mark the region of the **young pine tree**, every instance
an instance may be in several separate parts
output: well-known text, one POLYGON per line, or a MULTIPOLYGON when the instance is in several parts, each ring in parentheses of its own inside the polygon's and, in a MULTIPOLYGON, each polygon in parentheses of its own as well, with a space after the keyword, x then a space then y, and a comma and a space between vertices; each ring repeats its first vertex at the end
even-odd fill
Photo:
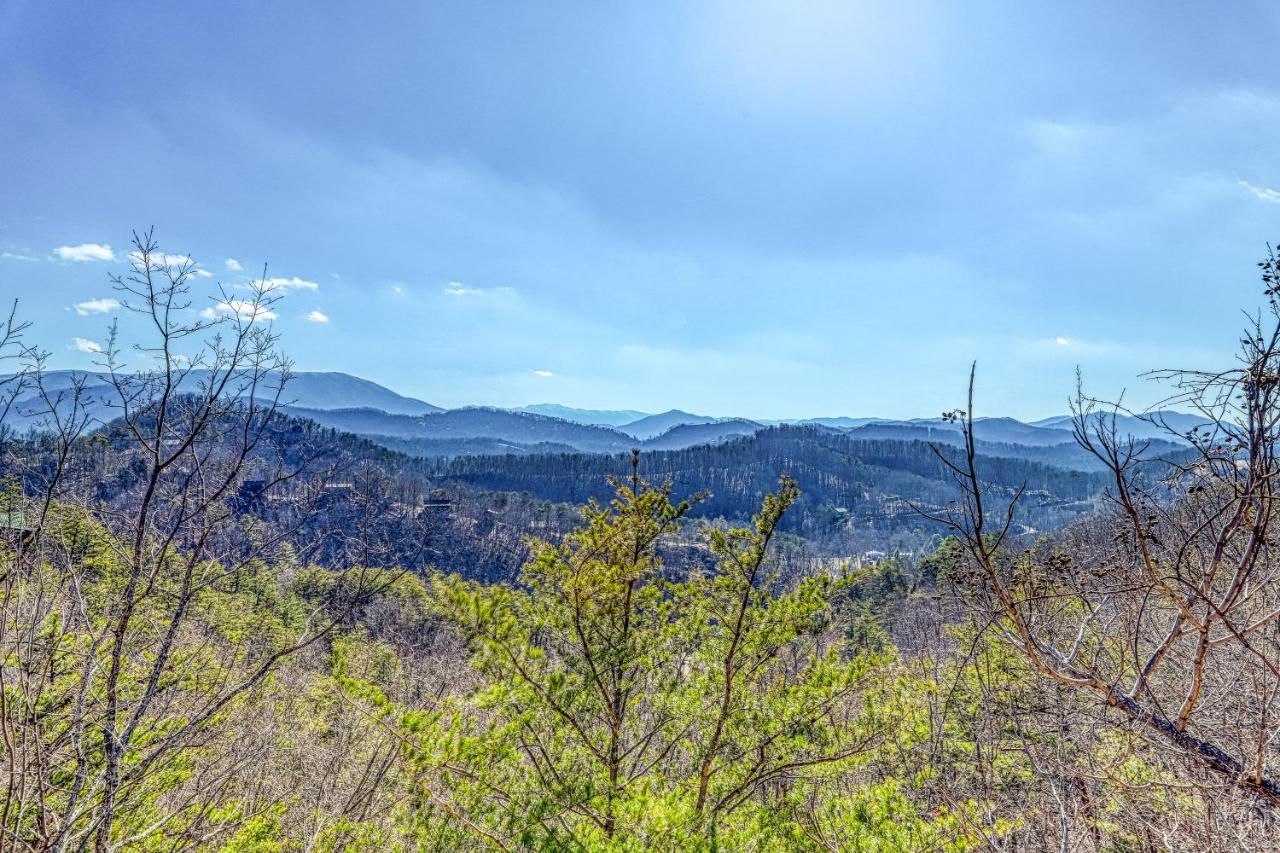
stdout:
POLYGON ((782 517, 799 495, 795 483, 785 476, 749 528, 704 530, 702 541, 715 559, 715 569, 672 579, 660 559, 663 545, 687 534, 681 523, 691 504, 672 502, 670 484, 654 487, 641 478, 637 460, 610 505, 588 504, 582 527, 559 543, 537 542, 517 586, 482 584, 444 576, 434 582, 443 617, 468 641, 479 687, 429 711, 401 714, 423 835, 441 843, 479 842, 500 849, 737 849, 750 838, 803 849, 812 845, 810 805, 823 777, 847 771, 877 744, 888 722, 869 698, 875 660, 843 654, 829 620, 831 601, 843 581, 814 577, 787 591, 778 589, 769 550, 782 517))

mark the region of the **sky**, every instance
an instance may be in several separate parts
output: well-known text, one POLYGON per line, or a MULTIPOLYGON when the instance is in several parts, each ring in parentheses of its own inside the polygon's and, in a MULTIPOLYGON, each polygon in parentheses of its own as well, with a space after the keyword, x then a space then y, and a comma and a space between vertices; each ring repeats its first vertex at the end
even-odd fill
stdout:
POLYGON ((92 367, 110 321, 122 317, 107 277, 127 263, 131 231, 152 227, 165 252, 191 255, 208 275, 194 280, 196 303, 216 312, 219 282, 233 290, 255 275, 281 280, 275 325, 298 369, 346 371, 442 406, 540 403, 762 417, 933 416, 962 402, 969 364, 978 361, 978 413, 1031 419, 1064 412, 1078 366, 1090 392, 1147 406, 1170 390, 1140 378, 1144 370, 1228 365, 1243 317, 1263 301, 1255 264, 1280 234, 1280 82, 1271 45, 1280 37, 1278 3, 894 2, 442 3, 74 2, 0 1, 0 297, 14 298, 56 367, 92 367))

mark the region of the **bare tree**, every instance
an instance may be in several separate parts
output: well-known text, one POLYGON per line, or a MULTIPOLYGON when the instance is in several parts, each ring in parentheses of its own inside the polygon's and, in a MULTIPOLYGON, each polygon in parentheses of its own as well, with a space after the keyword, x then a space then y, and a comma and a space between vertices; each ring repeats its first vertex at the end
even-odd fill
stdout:
POLYGON ((947 415, 961 424, 965 446, 959 460, 937 450, 959 487, 960 500, 934 518, 950 527, 965 542, 973 570, 965 580, 968 593, 1000 638, 1019 650, 1035 671, 1056 684, 1091 696, 1108 710, 1108 719, 1140 733, 1160 749, 1152 760, 1165 762, 1175 778, 1209 797, 1235 787, 1271 807, 1280 805, 1280 777, 1275 742, 1280 732, 1280 570, 1273 531, 1280 444, 1280 262, 1271 252, 1262 264, 1269 309, 1252 317, 1242 339, 1238 366, 1222 371, 1171 370, 1153 375, 1175 389, 1164 405, 1190 406, 1204 417, 1204 425, 1179 438, 1190 443, 1187 452, 1154 459, 1150 444, 1131 435, 1124 416, 1137 417, 1177 434, 1159 410, 1133 413, 1120 404, 1104 405, 1078 391, 1074 406, 1076 440, 1104 465, 1110 482, 1103 519, 1076 528, 1051 547, 1021 548, 1010 531, 1021 490, 1000 493, 983 480, 973 431, 974 387, 971 373, 967 408, 947 415))
POLYGON ((0 849, 119 849, 186 821, 194 847, 205 832, 226 831, 226 819, 210 816, 249 755, 228 747, 220 724, 284 661, 331 633, 360 603, 395 580, 395 573, 372 571, 378 555, 340 576, 332 593, 282 636, 229 638, 206 610, 210 596, 305 532, 315 540, 330 533, 316 528, 314 512, 344 465, 325 442, 281 434, 281 412, 291 372, 270 322, 280 295, 265 277, 200 298, 194 261, 164 255, 151 233, 135 234, 128 272, 111 280, 132 323, 143 330, 143 342, 126 347, 119 324, 112 326, 98 376, 74 375, 68 385, 49 382, 45 354, 20 343, 24 327, 12 313, 0 336, 0 353, 19 356, 24 368, 4 381, 0 413, 25 393, 24 422, 38 426, 37 451, 5 465, 22 476, 23 531, 3 551, 0 633, 0 738, 7 784, 0 793, 0 849), (249 485, 258 500, 278 495, 290 505, 272 525, 254 524, 241 509, 249 485), (191 755, 204 756, 193 781, 172 791, 158 790, 155 781, 189 766, 191 755), (102 494, 103 479, 122 470, 129 484, 115 495, 102 494))

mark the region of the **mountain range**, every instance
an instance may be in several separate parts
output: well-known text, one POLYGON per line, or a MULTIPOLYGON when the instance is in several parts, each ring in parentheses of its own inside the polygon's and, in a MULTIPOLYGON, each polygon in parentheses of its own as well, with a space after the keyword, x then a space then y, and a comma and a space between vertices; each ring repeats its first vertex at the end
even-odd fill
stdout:
MULTIPOLYGON (((521 536, 566 529, 575 517, 572 506, 609 496, 609 476, 626 474, 633 449, 641 449, 641 474, 655 481, 671 480, 679 495, 704 495, 694 512, 703 518, 748 519, 783 471, 796 476, 803 494, 785 526, 818 554, 853 555, 871 551, 920 552, 946 531, 919 515, 918 508, 943 513, 956 492, 943 459, 960 459, 960 427, 939 418, 896 420, 835 416, 795 423, 714 417, 676 410, 649 415, 633 411, 583 411, 548 403, 522 410, 487 407, 443 408, 390 391, 376 383, 339 373, 300 373, 293 379, 283 411, 272 421, 273 447, 310 442, 335 448, 339 456, 376 466, 399 490, 428 492, 452 507, 440 520, 436 534, 476 577, 510 577, 526 556, 521 536)), ((1108 481, 1100 461, 1074 442, 1070 418, 1056 417, 1033 423, 995 417, 974 422, 981 471, 1005 496, 1024 482, 1028 490, 1015 518, 1019 536, 1056 529, 1093 510, 1108 481)), ((105 436, 123 434, 110 400, 115 390, 103 375, 62 372, 43 376, 43 393, 51 400, 79 385, 105 436)), ((1151 439, 1147 463, 1181 462, 1190 449, 1170 435, 1151 439)), ((29 390, 14 406, 30 432, 37 432, 43 399, 29 390)), ((129 480, 129 465, 105 458, 95 478, 105 488, 129 480)), ((321 522, 343 524, 358 510, 336 496, 321 522)), ((1117 429, 1145 437, 1160 431, 1142 420, 1118 419, 1117 429)), ((1181 413, 1165 413, 1164 422, 1176 429, 1189 429, 1199 421, 1181 413)), ((37 458, 45 443, 16 440, 37 458)))
MULTIPOLYGON (((634 410, 591 410, 546 403, 515 409, 475 406, 450 410, 398 393, 367 379, 336 372, 298 372, 292 376, 285 395, 287 412, 331 428, 364 436, 402 452, 421 457, 569 452, 616 453, 635 447, 652 450, 673 450, 737 439, 783 423, 832 430, 862 440, 898 440, 955 444, 961 441, 960 425, 937 418, 899 420, 841 416, 781 421, 714 417, 675 409, 653 415, 634 410)), ((1006 417, 975 419, 975 436, 985 444, 1007 446, 1005 455, 1031 459, 1045 455, 1031 450, 1073 445, 1072 416, 1059 415, 1027 423, 1006 417)), ((51 371, 42 378, 45 395, 66 395, 77 381, 85 386, 84 400, 91 414, 102 421, 114 417, 113 390, 105 374, 80 371, 51 371)), ((1178 443, 1188 431, 1205 423, 1201 417, 1167 410, 1146 419, 1116 415, 1116 430, 1139 439, 1178 443)), ((8 423, 19 431, 40 427, 38 412, 45 406, 35 389, 28 389, 16 402, 8 423)), ((194 370, 185 380, 193 387, 208 376, 194 370)))

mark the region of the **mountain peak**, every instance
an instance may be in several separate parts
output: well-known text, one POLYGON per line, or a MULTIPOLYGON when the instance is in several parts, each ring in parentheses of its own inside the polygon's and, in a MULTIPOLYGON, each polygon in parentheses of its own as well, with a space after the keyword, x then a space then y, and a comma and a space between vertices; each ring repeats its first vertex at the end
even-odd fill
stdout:
POLYGON ((693 414, 675 408, 662 413, 647 416, 618 427, 621 431, 641 440, 647 440, 662 435, 677 426, 692 424, 704 424, 718 422, 720 418, 693 414))

